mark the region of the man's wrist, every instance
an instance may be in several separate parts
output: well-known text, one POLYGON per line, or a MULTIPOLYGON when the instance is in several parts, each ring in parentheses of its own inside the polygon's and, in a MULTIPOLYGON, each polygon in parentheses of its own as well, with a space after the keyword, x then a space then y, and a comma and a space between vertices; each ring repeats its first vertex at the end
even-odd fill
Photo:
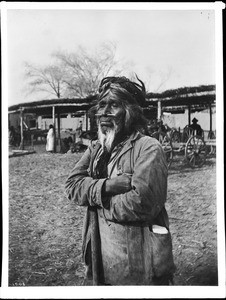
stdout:
POLYGON ((106 179, 103 185, 102 190, 102 195, 104 196, 108 196, 110 195, 112 191, 111 189, 111 185, 110 184, 109 185, 110 181, 109 179, 106 179))
POLYGON ((108 196, 110 196, 110 193, 109 184, 106 182, 110 180, 108 179, 106 179, 103 184, 102 186, 101 197, 102 207, 106 209, 110 208, 109 207, 109 205, 110 201, 108 196))

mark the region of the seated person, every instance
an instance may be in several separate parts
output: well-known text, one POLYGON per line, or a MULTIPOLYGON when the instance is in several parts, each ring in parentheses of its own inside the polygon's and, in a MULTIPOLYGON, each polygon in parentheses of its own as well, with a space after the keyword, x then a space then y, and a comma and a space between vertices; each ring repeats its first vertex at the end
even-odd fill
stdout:
POLYGON ((189 128, 192 128, 194 130, 194 134, 201 136, 202 136, 203 131, 200 125, 196 123, 199 121, 195 118, 193 118, 192 123, 194 123, 190 125, 189 128))

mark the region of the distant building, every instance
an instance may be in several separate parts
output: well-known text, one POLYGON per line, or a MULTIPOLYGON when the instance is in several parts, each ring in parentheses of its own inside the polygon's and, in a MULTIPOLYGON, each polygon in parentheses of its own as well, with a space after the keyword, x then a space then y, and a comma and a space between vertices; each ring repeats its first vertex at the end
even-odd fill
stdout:
POLYGON ((208 132, 209 130, 216 131, 216 89, 215 85, 204 85, 196 87, 186 87, 172 90, 168 90, 162 93, 149 93, 147 96, 147 102, 149 103, 153 110, 156 109, 156 118, 160 119, 166 124, 170 127, 173 127, 177 129, 183 129, 186 125, 191 124, 192 118, 196 117, 204 131, 208 132))
MULTIPOLYGON (((32 113, 28 113, 24 115, 23 124, 23 125, 25 128, 26 129, 34 129, 38 128, 38 121, 36 117, 36 114, 32 113)), ((14 113, 9 113, 8 118, 8 123, 9 127, 12 126, 16 129, 17 129, 21 126, 20 113, 18 112, 14 113)))
MULTIPOLYGON (((201 126, 206 132, 216 130, 215 108, 216 104, 216 98, 215 85, 202 86, 195 87, 186 87, 172 90, 168 90, 162 93, 148 93, 146 96, 147 106, 144 110, 144 114, 149 120, 160 119, 170 127, 183 129, 186 125, 191 124, 191 120, 194 116, 198 119, 201 126)), ((95 127, 95 119, 94 115, 90 118, 87 111, 96 103, 96 96, 81 99, 56 99, 37 101, 18 104, 9 107, 9 126, 14 126, 15 129, 19 129, 22 121, 24 130, 38 129, 36 130, 47 130, 50 124, 55 125, 58 141, 63 137, 63 132, 68 130, 75 133, 80 121, 82 122, 82 131, 89 131, 95 127)))

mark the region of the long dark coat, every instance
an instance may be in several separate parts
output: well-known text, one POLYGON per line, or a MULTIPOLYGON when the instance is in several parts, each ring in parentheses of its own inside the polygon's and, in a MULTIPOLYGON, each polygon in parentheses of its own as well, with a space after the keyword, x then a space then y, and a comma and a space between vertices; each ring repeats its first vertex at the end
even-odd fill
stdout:
MULTIPOLYGON (((108 177, 110 178, 122 173, 128 173, 132 174, 132 190, 126 193, 110 197, 106 202, 101 192, 105 179, 95 179, 95 166, 101 152, 101 148, 98 142, 88 148, 81 159, 75 166, 66 182, 66 193, 69 199, 74 201, 79 205, 88 207, 93 206, 97 206, 100 237, 100 244, 102 263, 102 275, 105 284, 118 285, 149 285, 153 284, 153 277, 167 276, 173 274, 174 270, 171 236, 169 230, 169 225, 167 213, 165 209, 165 204, 167 196, 167 167, 163 150, 159 142, 155 139, 136 132, 123 144, 118 145, 119 154, 108 164, 108 177), (168 234, 163 234, 153 233, 152 228, 153 223, 167 228, 168 234)), ((83 251, 85 262, 90 264, 90 249, 89 245, 90 237, 90 225, 89 214, 87 214, 84 222, 83 239, 83 251)))

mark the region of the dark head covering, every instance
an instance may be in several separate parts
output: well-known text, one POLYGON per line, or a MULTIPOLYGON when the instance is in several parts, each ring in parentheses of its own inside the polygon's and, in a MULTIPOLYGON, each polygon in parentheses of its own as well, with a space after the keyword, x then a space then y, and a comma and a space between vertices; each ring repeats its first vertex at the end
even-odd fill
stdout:
POLYGON ((143 82, 137 77, 138 80, 141 84, 134 82, 123 76, 124 77, 107 77, 103 78, 100 84, 99 89, 99 95, 98 100, 100 100, 107 90, 117 86, 121 87, 121 88, 126 90, 130 97, 126 97, 126 101, 131 104, 136 104, 142 107, 145 107, 146 105, 145 97, 146 93, 145 87, 143 82))
POLYGON ((195 118, 193 118, 192 121, 193 123, 197 123, 199 121, 195 118))

